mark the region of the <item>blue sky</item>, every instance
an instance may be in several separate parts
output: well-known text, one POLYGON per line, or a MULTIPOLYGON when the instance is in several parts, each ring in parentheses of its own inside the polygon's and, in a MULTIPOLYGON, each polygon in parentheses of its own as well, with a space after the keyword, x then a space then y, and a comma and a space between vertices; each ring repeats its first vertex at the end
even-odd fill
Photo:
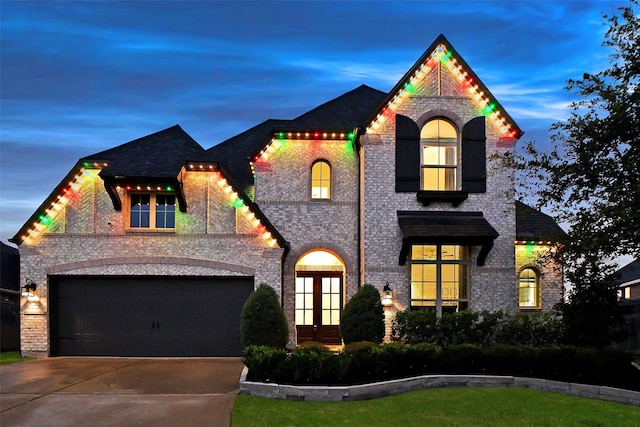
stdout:
POLYGON ((290 119, 363 83, 382 91, 389 91, 439 34, 443 33, 526 133, 521 141, 533 140, 541 147, 548 147, 550 124, 568 116, 567 106, 574 96, 564 91, 566 80, 606 68, 611 52, 601 46, 606 28, 602 15, 615 13, 626 1, 596 1, 342 2, 334 1, 312 2, 101 1, 59 2, 1 1, 0 90, 0 240, 12 237, 79 158, 178 124, 206 149, 269 118, 290 119))

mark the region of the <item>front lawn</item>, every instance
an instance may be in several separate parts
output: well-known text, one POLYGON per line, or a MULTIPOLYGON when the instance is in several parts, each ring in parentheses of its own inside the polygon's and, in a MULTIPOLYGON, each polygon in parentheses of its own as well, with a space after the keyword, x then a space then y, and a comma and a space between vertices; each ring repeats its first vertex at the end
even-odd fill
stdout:
POLYGON ((5 364, 13 363, 28 360, 30 360, 30 358, 25 358, 21 357, 21 353, 18 351, 12 351, 10 352, 4 352, 0 353, 0 365, 5 364))
POLYGON ((421 390, 368 401, 340 402, 297 402, 238 395, 232 414, 232 427, 249 426, 315 426, 324 427, 331 425, 368 426, 385 425, 406 427, 432 425, 461 426, 596 426, 637 426, 640 419, 640 407, 519 388, 443 388, 421 390))

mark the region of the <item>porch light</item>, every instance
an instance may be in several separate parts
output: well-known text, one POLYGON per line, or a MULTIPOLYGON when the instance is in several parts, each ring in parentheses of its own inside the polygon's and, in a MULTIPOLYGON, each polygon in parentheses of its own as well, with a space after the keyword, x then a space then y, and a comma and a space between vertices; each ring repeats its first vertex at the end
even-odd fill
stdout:
POLYGON ((32 301, 35 297, 35 291, 37 286, 35 282, 30 278, 26 278, 26 284, 21 289, 21 296, 27 298, 32 301))
POLYGON ((393 302, 393 298, 392 291, 389 285, 389 282, 386 282, 386 284, 383 288, 383 292, 384 294, 382 300, 382 305, 386 307, 392 306, 393 302))

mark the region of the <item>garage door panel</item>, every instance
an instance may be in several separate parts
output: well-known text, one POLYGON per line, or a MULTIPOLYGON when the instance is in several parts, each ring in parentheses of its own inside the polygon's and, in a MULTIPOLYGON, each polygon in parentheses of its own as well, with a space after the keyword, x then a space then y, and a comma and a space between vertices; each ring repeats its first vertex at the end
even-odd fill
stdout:
POLYGON ((51 316, 52 354, 59 355, 163 356, 241 356, 239 324, 242 306, 253 289, 253 278, 189 277, 116 277, 94 276, 86 277, 66 276, 50 278, 51 299, 52 305, 51 316))

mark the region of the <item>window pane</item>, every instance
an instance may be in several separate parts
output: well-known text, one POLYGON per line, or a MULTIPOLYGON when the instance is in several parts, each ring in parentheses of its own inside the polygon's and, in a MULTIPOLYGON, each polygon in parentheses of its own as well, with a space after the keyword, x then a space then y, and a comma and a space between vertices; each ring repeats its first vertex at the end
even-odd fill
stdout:
POLYGON ((455 245, 443 245, 441 249, 441 256, 442 260, 459 260, 460 258, 460 253, 459 246, 455 245))
POLYGON ((149 228, 150 197, 148 194, 132 194, 130 200, 130 228, 149 228))
POLYGON ((322 308, 331 308, 331 295, 329 294, 323 294, 322 297, 322 308))
POLYGON ((331 324, 334 325, 340 325, 340 311, 338 310, 332 310, 331 313, 331 324))
POLYGON ((340 292, 340 278, 334 277, 335 278, 331 278, 331 292, 335 294, 339 294, 340 292))
POLYGON ((304 280, 304 292, 307 293, 312 293, 313 291, 313 278, 309 277, 305 277, 304 280))
POLYGON ((296 277, 296 293, 303 293, 304 291, 304 278, 300 277, 296 277))
POLYGON ((437 260, 437 246, 433 245, 412 245, 412 260, 437 260))
POLYGON ((171 195, 156 195, 156 228, 175 228, 175 196, 171 195))
POLYGON ((313 325, 313 311, 311 310, 305 310, 305 315, 304 324, 307 325, 313 325))
POLYGON ((322 292, 323 294, 327 294, 331 292, 331 288, 330 279, 329 277, 323 277, 322 280, 322 292))

